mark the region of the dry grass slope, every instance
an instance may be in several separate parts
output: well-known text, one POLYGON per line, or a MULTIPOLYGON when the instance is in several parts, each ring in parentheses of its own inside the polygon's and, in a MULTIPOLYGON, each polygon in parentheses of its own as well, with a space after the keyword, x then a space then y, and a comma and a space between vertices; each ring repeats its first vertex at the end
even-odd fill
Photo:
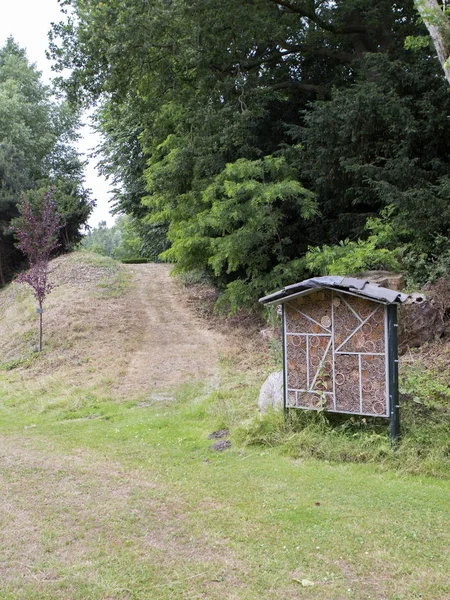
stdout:
POLYGON ((53 260, 51 278, 55 287, 45 303, 44 322, 44 348, 41 356, 35 352, 37 341, 37 319, 31 289, 19 284, 13 284, 0 292, 0 364, 3 369, 14 369, 14 375, 28 385, 55 385, 56 381, 63 382, 67 390, 81 384, 118 399, 145 396, 191 379, 200 380, 218 378, 218 354, 230 356, 248 354, 249 348, 254 346, 254 337, 249 338, 236 328, 227 335, 210 324, 192 305, 193 301, 183 285, 169 277, 170 266, 163 264, 121 265, 109 259, 85 253, 76 253, 53 260))

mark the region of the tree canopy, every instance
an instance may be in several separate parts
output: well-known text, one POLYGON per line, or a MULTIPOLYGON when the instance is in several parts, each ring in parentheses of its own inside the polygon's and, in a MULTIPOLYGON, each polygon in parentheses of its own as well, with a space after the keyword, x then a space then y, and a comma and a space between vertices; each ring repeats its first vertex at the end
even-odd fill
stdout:
POLYGON ((60 232, 62 247, 66 247, 80 238, 79 227, 86 222, 92 208, 90 193, 83 186, 83 164, 74 146, 77 135, 78 118, 76 113, 66 102, 57 102, 48 87, 42 83, 40 73, 28 61, 25 52, 10 37, 0 51, 0 284, 10 275, 13 267, 23 260, 23 256, 15 249, 10 226, 11 220, 18 216, 18 205, 22 195, 38 198, 51 187, 58 211, 62 215, 66 225, 60 232))
POLYGON ((366 221, 392 205, 389 219, 395 224, 390 243, 396 248, 403 244, 411 266, 418 251, 424 262, 434 261, 433 244, 436 235, 448 239, 449 151, 448 121, 450 94, 431 43, 413 1, 321 0, 133 0, 125 4, 116 0, 64 0, 65 20, 53 27, 50 49, 58 69, 70 68, 73 74, 61 83, 75 105, 97 105, 97 123, 104 136, 102 170, 117 183, 116 210, 129 214, 145 223, 168 227, 169 249, 163 256, 177 263, 177 270, 202 269, 222 288, 224 301, 231 307, 309 273, 308 248, 367 237, 366 221), (411 48, 406 41, 419 36, 429 41, 411 48))

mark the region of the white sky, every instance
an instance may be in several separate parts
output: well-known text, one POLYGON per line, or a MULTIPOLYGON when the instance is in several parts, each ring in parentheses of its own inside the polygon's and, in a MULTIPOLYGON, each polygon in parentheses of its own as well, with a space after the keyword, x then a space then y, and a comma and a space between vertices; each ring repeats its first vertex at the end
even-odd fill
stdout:
MULTIPOLYGON (((4 45, 7 38, 12 35, 19 46, 26 49, 29 61, 36 64, 38 69, 42 72, 43 80, 48 83, 52 76, 51 65, 44 55, 48 45, 47 35, 51 22, 59 22, 62 18, 57 0, 14 0, 10 1, 2 0, 0 19, 0 48, 4 45)), ((109 184, 97 174, 95 167, 95 160, 91 159, 85 170, 86 186, 92 189, 93 196, 97 201, 97 205, 89 221, 90 226, 97 226, 99 221, 104 220, 111 226, 115 219, 109 214, 108 195, 109 184)), ((79 150, 87 156, 91 149, 98 144, 98 136, 86 125, 82 130, 82 138, 78 145, 79 150)))

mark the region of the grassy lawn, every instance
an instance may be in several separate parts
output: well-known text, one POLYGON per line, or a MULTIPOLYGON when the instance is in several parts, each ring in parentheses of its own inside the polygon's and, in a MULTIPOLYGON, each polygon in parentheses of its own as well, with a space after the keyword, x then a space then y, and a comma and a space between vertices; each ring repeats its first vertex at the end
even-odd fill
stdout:
POLYGON ((119 403, 97 396, 95 391, 76 389, 76 398, 56 385, 48 390, 46 403, 35 403, 42 390, 18 388, 20 376, 9 372, 2 375, 3 387, 0 431, 2 435, 1 484, 5 491, 1 512, 1 599, 162 599, 177 598, 238 599, 275 598, 336 599, 340 598, 433 599, 450 598, 450 489, 449 480, 407 475, 372 464, 341 464, 286 456, 280 449, 239 443, 231 435, 232 447, 224 452, 213 452, 207 434, 242 416, 235 414, 239 396, 246 406, 258 391, 253 376, 228 377, 221 390, 210 393, 202 384, 183 385, 150 398, 119 403))
POLYGON ((185 293, 169 283, 167 271, 151 267, 144 282, 109 259, 77 254, 55 260, 56 285, 46 308, 43 353, 35 353, 35 308, 32 298, 15 285, 0 291, 0 600, 257 600, 421 599, 450 600, 450 447, 448 431, 450 412, 449 363, 439 347, 427 365, 415 360, 403 368, 402 390, 403 439, 396 454, 389 447, 386 422, 317 415, 300 411, 286 422, 280 414, 258 418, 255 401, 266 372, 276 368, 260 350, 261 338, 227 332, 217 343, 221 350, 220 368, 196 383, 180 383, 192 364, 205 363, 185 340, 208 329, 195 348, 210 340, 211 364, 217 357, 209 322, 195 318, 181 305, 185 293), (160 379, 157 368, 136 384, 142 365, 160 358, 171 343, 180 356, 168 354, 160 379), (229 428, 231 447, 222 452, 212 451, 211 432, 229 428), (170 299, 180 311, 175 319, 165 317, 170 299), (162 338, 174 321, 176 337, 162 338), (157 292, 146 292, 154 282, 157 292))

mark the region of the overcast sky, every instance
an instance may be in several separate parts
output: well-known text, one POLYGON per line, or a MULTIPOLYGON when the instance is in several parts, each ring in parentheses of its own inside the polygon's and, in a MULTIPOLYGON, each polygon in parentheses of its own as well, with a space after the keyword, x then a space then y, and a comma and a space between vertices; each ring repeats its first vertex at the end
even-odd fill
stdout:
MULTIPOLYGON (((12 35, 17 43, 26 50, 30 62, 36 63, 37 67, 42 73, 45 82, 49 82, 52 75, 51 66, 45 55, 48 43, 47 35, 51 22, 62 20, 57 0, 14 0, 10 2, 2 2, 2 7, 0 19, 0 46, 3 46, 7 38, 12 35)), ((96 173, 95 161, 91 160, 86 168, 85 174, 87 187, 91 188, 94 196, 97 200, 97 206, 89 222, 90 226, 97 226, 99 221, 106 220, 110 226, 114 222, 114 218, 109 214, 108 196, 108 183, 96 173)), ((79 148, 86 156, 89 152, 98 142, 98 137, 86 125, 82 130, 83 139, 79 142, 79 148)))

